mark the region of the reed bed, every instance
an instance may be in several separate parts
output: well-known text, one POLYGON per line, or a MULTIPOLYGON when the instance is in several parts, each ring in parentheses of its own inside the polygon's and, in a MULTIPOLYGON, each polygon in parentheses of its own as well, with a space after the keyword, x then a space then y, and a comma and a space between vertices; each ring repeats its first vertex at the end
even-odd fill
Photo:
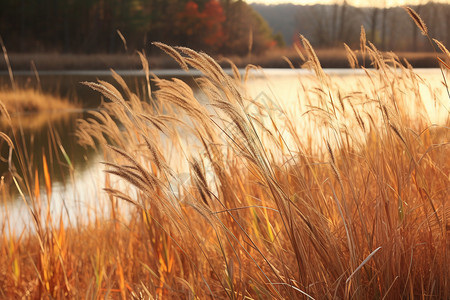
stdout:
POLYGON ((75 104, 70 103, 69 99, 62 98, 49 94, 44 93, 34 89, 20 89, 16 90, 6 89, 0 90, 0 99, 10 114, 29 113, 63 111, 78 108, 75 104))
POLYGON ((76 103, 70 102, 67 98, 63 98, 34 89, 28 89, 20 88, 16 90, 6 89, 0 91, 0 99, 11 116, 11 120, 3 114, 0 115, 0 126, 4 129, 12 126, 16 128, 31 129, 31 130, 43 127, 48 124, 49 120, 64 120, 69 114, 80 109, 80 105, 76 103))
MULTIPOLYGON (((114 73, 115 85, 102 81, 86 84, 108 99, 90 118, 79 122, 78 138, 82 144, 103 151, 106 176, 104 190, 110 200, 110 217, 90 221, 87 225, 66 227, 63 221, 38 212, 46 208, 34 176, 28 181, 29 212, 35 216, 36 234, 15 233, 10 220, 3 221, 0 245, 0 297, 6 298, 179 299, 229 298, 234 299, 348 299, 449 298, 450 209, 448 205, 450 181, 448 98, 432 99, 435 107, 443 109, 445 115, 437 125, 424 113, 426 100, 418 88, 422 81, 411 68, 403 67, 394 55, 386 60, 372 44, 362 39, 360 50, 368 54, 376 72, 359 66, 352 51, 348 49, 349 61, 366 72, 368 80, 355 91, 343 91, 324 72, 310 43, 303 38, 305 65, 314 71, 315 84, 304 88, 297 101, 303 105, 269 107, 261 105, 250 96, 246 87, 252 65, 241 75, 233 65, 234 75, 229 77, 209 55, 184 48, 155 43, 184 69, 199 69, 205 76, 195 79, 203 94, 202 99, 183 80, 152 78, 158 89, 152 91, 149 84, 139 96, 128 88, 121 77, 114 73), (299 126, 312 121, 314 126, 299 126)), ((47 199, 51 202, 51 179, 45 176, 47 199)), ((147 63, 141 54, 148 81, 150 77, 147 63)))

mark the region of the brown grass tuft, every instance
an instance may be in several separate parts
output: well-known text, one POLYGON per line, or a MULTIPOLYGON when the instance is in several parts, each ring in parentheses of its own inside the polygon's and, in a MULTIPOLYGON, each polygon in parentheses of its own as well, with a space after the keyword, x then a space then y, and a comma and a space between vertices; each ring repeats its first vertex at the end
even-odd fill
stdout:
POLYGON ((33 89, 17 89, 15 90, 4 90, 0 91, 0 100, 3 104, 5 109, 11 114, 32 113, 59 112, 76 109, 77 105, 72 103, 67 99, 62 98, 49 94, 43 93, 33 89))

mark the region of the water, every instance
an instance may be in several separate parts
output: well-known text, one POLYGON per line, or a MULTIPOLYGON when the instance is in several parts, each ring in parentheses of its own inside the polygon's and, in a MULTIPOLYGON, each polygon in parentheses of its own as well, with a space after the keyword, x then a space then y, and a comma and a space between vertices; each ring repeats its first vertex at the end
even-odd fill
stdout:
MULTIPOLYGON (((53 184, 50 210, 57 215, 64 211, 69 223, 76 223, 80 221, 79 213, 84 221, 95 217, 108 216, 109 201, 101 189, 107 179, 101 168, 102 153, 91 149, 86 149, 78 145, 75 137, 76 119, 88 117, 87 111, 98 107, 101 102, 101 95, 80 83, 84 81, 92 82, 99 79, 114 83, 109 71, 66 71, 64 72, 40 72, 38 78, 31 72, 15 72, 15 79, 19 86, 30 87, 40 87, 45 91, 58 94, 82 105, 80 110, 59 113, 55 115, 18 116, 14 117, 18 124, 29 124, 35 122, 32 126, 22 126, 22 132, 16 131, 17 141, 25 150, 28 163, 26 170, 32 178, 36 169, 42 170, 44 155, 50 164, 50 173, 53 184)), ((288 112, 300 111, 300 106, 305 105, 301 96, 302 89, 313 82, 312 73, 306 70, 272 69, 252 73, 247 88, 250 96, 267 107, 288 112)), ((4 175, 5 181, 12 187, 10 192, 12 196, 2 199, 3 209, 0 208, 0 227, 9 216, 19 232, 23 227, 17 224, 26 224, 30 222, 26 197, 21 197, 21 192, 26 195, 26 190, 18 191, 7 176, 7 163, 0 161, 0 173, 4 175), (8 214, 4 213, 7 208, 8 214)), ((421 94, 437 92, 443 103, 427 103, 425 112, 433 123, 442 123, 448 115, 450 102, 441 84, 442 76, 439 69, 424 69, 415 71, 428 82, 432 83, 431 89, 421 86, 421 94), (436 109, 437 106, 444 107, 444 109, 436 109)), ((341 69, 325 70, 343 89, 364 90, 365 71, 361 70, 341 69)), ((139 94, 145 94, 145 79, 143 71, 121 71, 119 72, 132 90, 139 94)), ((192 86, 195 93, 201 97, 193 78, 202 74, 194 71, 187 74, 183 71, 162 70, 154 73, 161 78, 179 77, 192 86)), ((41 174, 40 179, 41 202, 47 201, 45 179, 41 174)), ((0 86, 8 85, 9 78, 5 72, 0 72, 0 86)), ((3 158, 7 156, 7 149, 4 142, 1 148, 3 158)), ((3 126, 2 130, 12 137, 12 131, 3 126)))

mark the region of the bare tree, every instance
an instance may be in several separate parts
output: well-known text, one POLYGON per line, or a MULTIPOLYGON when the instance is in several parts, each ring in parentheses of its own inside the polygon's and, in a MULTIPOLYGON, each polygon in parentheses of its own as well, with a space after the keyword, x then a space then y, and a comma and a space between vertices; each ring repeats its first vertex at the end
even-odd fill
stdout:
POLYGON ((386 0, 384 0, 382 1, 383 5, 382 14, 382 18, 381 23, 382 21, 381 28, 381 48, 382 50, 386 50, 386 27, 388 11, 386 4, 386 0))
POLYGON ((379 8, 377 7, 372 7, 371 10, 372 10, 371 17, 371 25, 369 35, 369 40, 373 43, 375 43, 376 39, 377 23, 379 8))
POLYGON ((346 17, 346 13, 348 5, 347 0, 343 0, 343 2, 341 6, 340 14, 339 27, 338 36, 338 40, 341 41, 345 40, 345 34, 347 23, 346 17))

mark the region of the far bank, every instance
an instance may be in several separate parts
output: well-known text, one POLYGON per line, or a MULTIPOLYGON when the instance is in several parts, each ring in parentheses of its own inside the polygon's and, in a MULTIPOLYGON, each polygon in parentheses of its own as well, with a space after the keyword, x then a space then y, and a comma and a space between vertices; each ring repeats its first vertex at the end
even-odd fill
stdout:
MULTIPOLYGON (((20 54, 12 53, 8 55, 13 71, 35 70, 39 71, 50 70, 103 70, 111 68, 117 70, 137 70, 142 68, 140 59, 136 53, 110 54, 70 54, 48 53, 34 53, 20 54)), ((224 67, 229 67, 228 58, 232 61, 239 67, 244 67, 249 64, 253 64, 265 68, 289 68, 291 67, 286 58, 297 68, 301 66, 304 62, 299 56, 295 50, 276 50, 264 55, 254 55, 250 54, 244 57, 234 56, 230 57, 214 56, 220 63, 224 67)), ((406 64, 405 60, 415 68, 433 68, 440 67, 437 58, 438 57, 445 61, 444 55, 431 52, 401 52, 396 53, 402 63, 406 64)), ((317 54, 323 68, 350 68, 346 53, 344 49, 318 49, 317 54)), ((158 56, 148 56, 150 70, 163 69, 175 69, 179 68, 176 62, 168 56, 163 53, 158 56)), ((360 65, 366 65, 366 67, 371 67, 368 59, 364 59, 359 53, 358 58, 360 65)), ((5 59, 0 59, 0 70, 7 70, 5 59)), ((390 56, 387 52, 383 56, 390 56)))

